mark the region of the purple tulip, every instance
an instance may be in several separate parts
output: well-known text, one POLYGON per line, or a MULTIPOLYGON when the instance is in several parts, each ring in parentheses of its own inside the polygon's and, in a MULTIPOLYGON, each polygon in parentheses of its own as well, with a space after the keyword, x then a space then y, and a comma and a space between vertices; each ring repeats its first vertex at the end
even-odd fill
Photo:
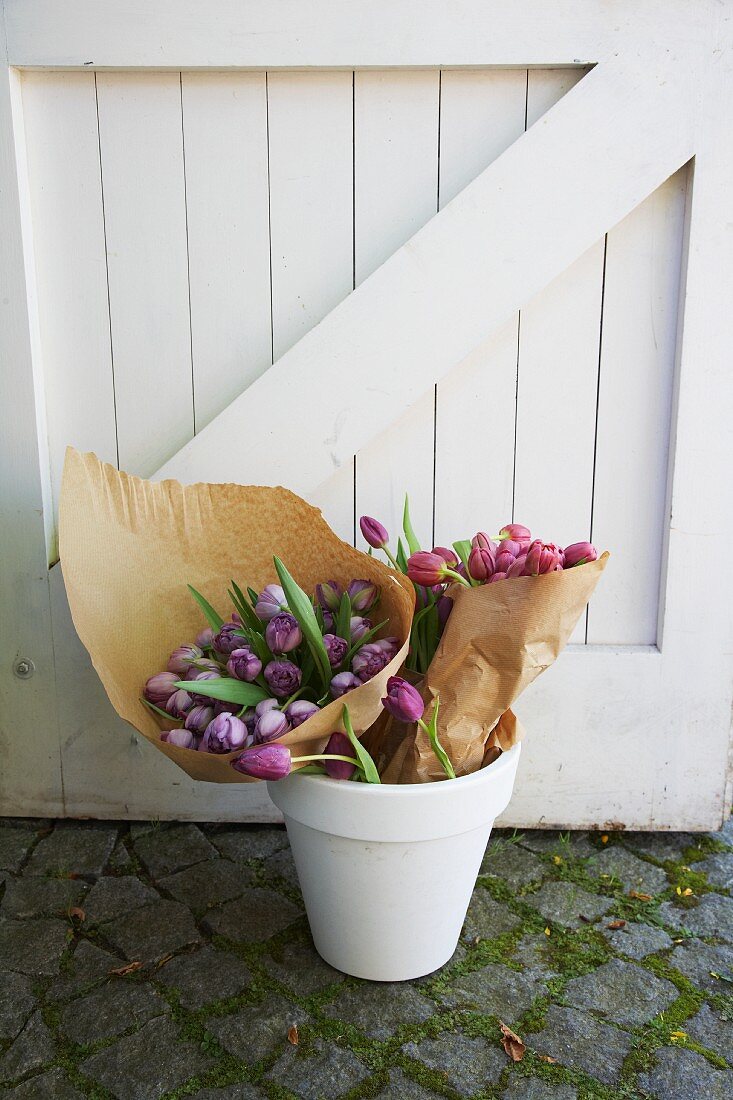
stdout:
POLYGON ((353 610, 360 613, 366 613, 375 605, 379 598, 380 590, 378 586, 369 580, 357 579, 350 582, 347 588, 347 593, 350 599, 353 610))
POLYGON ((183 675, 193 663, 203 658, 203 652, 199 646, 192 644, 185 644, 176 648, 170 656, 167 667, 170 672, 177 673, 183 675))
POLYGON ((391 676, 387 682, 387 696, 381 700, 384 707, 395 719, 405 723, 413 723, 422 718, 424 710, 424 702, 417 689, 404 678, 397 676, 391 676))
POLYGON ((368 516, 362 516, 359 521, 361 532, 366 542, 374 549, 381 549, 386 546, 389 540, 389 536, 385 527, 377 520, 368 516))
POLYGON ((530 544, 527 554, 524 569, 524 575, 534 576, 548 573, 562 569, 561 558, 561 552, 555 544, 545 544, 540 540, 536 540, 530 544))
POLYGON ((241 715, 238 715, 247 727, 248 732, 254 740, 254 735, 257 719, 255 708, 251 707, 245 710, 241 715))
POLYGON ((290 731, 291 727, 286 715, 280 710, 272 709, 265 713, 257 720, 254 733, 255 743, 262 744, 275 740, 290 731))
POLYGON ((301 670, 290 661, 272 661, 264 668, 264 678, 273 695, 279 698, 285 698, 296 692, 300 686, 302 677, 301 670))
POLYGON ((204 693, 199 693, 194 690, 194 684, 214 679, 221 679, 221 674, 220 670, 215 672, 209 671, 200 671, 192 669, 193 675, 189 675, 185 678, 192 686, 188 689, 192 699, 196 704, 213 705, 212 699, 204 693))
POLYGON ((287 707, 285 712, 292 729, 294 729, 301 725, 313 714, 319 712, 319 707, 314 703, 304 699, 299 699, 294 701, 287 707))
POLYGON ((177 747, 189 749, 197 747, 197 739, 192 732, 187 729, 173 729, 162 735, 162 740, 177 747))
POLYGON ((232 714, 237 714, 241 708, 240 704, 227 701, 219 700, 214 701, 210 700, 213 704, 214 712, 215 717, 221 714, 227 713, 232 714))
POLYGON ((255 613, 260 620, 264 622, 268 622, 276 615, 287 607, 287 603, 284 591, 281 586, 274 584, 268 584, 259 595, 255 607, 255 613))
POLYGON ((330 686, 330 692, 334 699, 342 697, 343 695, 357 687, 361 686, 361 680, 352 672, 347 671, 338 674, 331 679, 330 686))
POLYGON ((290 652, 296 648, 302 642, 302 634, 300 626, 296 618, 289 613, 281 612, 271 618, 267 625, 265 632, 265 639, 269 648, 273 654, 278 655, 290 652))
POLYGON ((247 746, 249 739, 249 735, 246 725, 236 716, 229 714, 221 714, 212 720, 207 727, 199 747, 200 751, 217 754, 221 754, 237 750, 247 746))
POLYGON ((154 675, 147 680, 144 690, 144 697, 153 704, 161 708, 165 706, 171 695, 175 693, 176 689, 175 684, 180 678, 177 674, 170 672, 161 672, 154 675))
POLYGON ((373 623, 369 618, 360 616, 353 616, 350 620, 350 639, 352 644, 354 644, 362 639, 373 627, 373 623))
POLYGON ((280 705, 280 700, 273 698, 267 698, 260 701, 255 707, 255 717, 259 718, 268 711, 274 709, 279 709, 280 705))
POLYGON ((324 632, 333 632, 335 628, 335 616, 331 611, 322 609, 322 614, 324 626, 324 632))
POLYGON ((262 663, 249 645, 245 645, 231 652, 227 665, 227 669, 233 677, 245 682, 253 682, 262 670, 262 663))
POLYGON ((232 766, 241 773, 255 778, 273 781, 286 777, 291 772, 291 758, 289 749, 285 745, 275 744, 268 744, 247 749, 237 758, 231 761, 232 766))
POLYGON ((329 581, 321 583, 316 586, 315 592, 318 603, 323 610, 329 610, 333 612, 338 611, 343 592, 343 588, 336 580, 329 580, 329 581))
MULTIPOLYGON (((353 748, 347 736, 339 731, 331 735, 324 751, 325 754, 353 756, 353 748)), ((323 765, 328 776, 337 780, 349 780, 355 771, 356 766, 345 761, 329 760, 324 760, 323 765)))
POLYGON ((338 668, 341 664, 346 656, 349 648, 349 644, 345 639, 330 633, 323 636, 324 645, 326 650, 331 668, 338 668))
POLYGON ((213 706, 200 704, 195 706, 187 713, 184 725, 186 729, 198 736, 204 735, 206 729, 214 718, 214 711, 213 706))
POLYGON ((566 547, 564 551, 564 568, 569 568, 589 562, 595 561, 598 557, 598 553, 595 547, 588 542, 579 542, 566 547))
POLYGON ((437 610, 439 626, 442 633, 453 608, 453 601, 448 596, 442 595, 437 601, 437 610))
POLYGON ((210 672, 217 676, 222 676, 221 667, 219 663, 213 660, 206 658, 202 658, 189 666, 185 679, 196 679, 201 672, 210 672))
POLYGON ((361 682, 366 682, 379 673, 390 661, 394 655, 389 649, 382 646, 377 642, 371 642, 363 646, 355 655, 352 661, 352 669, 361 682))
POLYGON ((214 632, 211 627, 207 627, 198 634, 196 638, 196 644, 203 649, 212 648, 213 642, 214 632))
POLYGON ((177 689, 169 698, 166 703, 165 709, 172 717, 179 720, 183 720, 193 706, 194 702, 190 694, 182 689, 177 689))
POLYGON ((220 631, 213 637, 213 648, 218 652, 226 656, 228 656, 236 649, 246 643, 241 631, 241 625, 234 622, 228 622, 222 625, 220 631))

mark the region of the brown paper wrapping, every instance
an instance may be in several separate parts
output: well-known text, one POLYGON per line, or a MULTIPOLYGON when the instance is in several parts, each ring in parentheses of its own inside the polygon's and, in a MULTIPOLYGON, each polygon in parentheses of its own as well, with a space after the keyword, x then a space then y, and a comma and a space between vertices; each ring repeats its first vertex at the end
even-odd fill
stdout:
MULTIPOLYGON (((448 592, 455 603, 436 652, 420 688, 426 704, 439 695, 439 738, 458 775, 465 775, 487 764, 522 738, 522 727, 509 707, 532 681, 554 662, 566 644, 610 556, 605 552, 597 561, 562 571, 535 577, 520 577, 471 589, 455 584, 448 592)), ((425 734, 419 728, 410 730, 383 716, 365 742, 377 761, 385 783, 425 782, 446 778, 425 734)))
POLYGON ((195 586, 225 618, 232 611, 227 592, 231 579, 259 590, 277 580, 272 555, 279 555, 302 588, 311 593, 318 582, 332 578, 344 584, 354 578, 369 578, 381 587, 380 618, 390 620, 382 634, 398 636, 404 645, 381 674, 324 709, 281 739, 297 756, 321 752, 331 732, 341 729, 342 702, 347 702, 355 730, 362 733, 379 715, 388 677, 397 673, 406 656, 414 603, 413 588, 406 578, 340 540, 327 525, 319 511, 286 489, 222 484, 182 485, 172 480, 154 483, 122 473, 91 455, 67 449, 60 505, 60 558, 73 621, 116 712, 194 779, 212 782, 257 782, 235 771, 228 762, 237 752, 220 756, 177 747, 160 741, 161 727, 139 698, 147 677, 165 668, 171 650, 194 637, 206 623, 185 585, 195 586))

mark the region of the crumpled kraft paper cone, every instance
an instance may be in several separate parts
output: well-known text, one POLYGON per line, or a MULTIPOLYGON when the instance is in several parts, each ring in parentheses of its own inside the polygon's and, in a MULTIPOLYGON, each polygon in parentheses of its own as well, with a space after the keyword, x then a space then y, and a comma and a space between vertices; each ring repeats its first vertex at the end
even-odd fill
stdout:
POLYGON ((297 756, 321 752, 331 732, 343 729, 340 719, 345 701, 357 734, 366 729, 379 715, 388 677, 397 673, 406 656, 414 603, 413 588, 406 578, 340 540, 326 524, 319 511, 286 489, 222 484, 182 485, 172 480, 155 483, 122 473, 94 456, 67 449, 60 505, 60 559, 73 621, 116 712, 194 779, 212 782, 258 782, 235 771, 228 762, 239 754, 213 755, 162 743, 158 722, 139 699, 147 677, 166 668, 168 656, 177 645, 192 639, 207 624, 186 586, 192 583, 226 619, 233 610, 227 593, 231 579, 259 590, 277 579, 272 555, 280 557, 303 589, 310 593, 318 582, 333 578, 343 584, 354 578, 366 578, 381 586, 380 619, 390 620, 381 634, 397 636, 404 643, 396 656, 381 673, 280 739, 297 756))
MULTIPOLYGON (((448 591, 455 604, 420 690, 427 703, 439 695, 439 738, 459 776, 475 771, 520 740, 524 731, 510 708, 522 691, 555 660, 566 644, 608 561, 608 552, 597 560, 571 569, 535 577, 512 578, 471 589, 456 584, 448 591)), ((379 758, 383 766, 382 781, 393 783, 427 782, 446 778, 425 734, 419 727, 405 738, 405 730, 393 730, 384 721, 380 738, 368 741, 369 750, 379 758)))

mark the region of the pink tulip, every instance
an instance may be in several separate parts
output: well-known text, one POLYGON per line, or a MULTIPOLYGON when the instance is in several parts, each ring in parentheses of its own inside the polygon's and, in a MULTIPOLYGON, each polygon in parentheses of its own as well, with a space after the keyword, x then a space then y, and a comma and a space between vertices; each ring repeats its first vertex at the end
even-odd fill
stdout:
MULTIPOLYGON (((506 572, 516 559, 517 554, 507 549, 503 542, 495 556, 494 566, 495 572, 506 572)), ((512 542, 511 547, 518 545, 512 542)))
POLYGON ((459 562, 459 558, 452 549, 440 546, 433 547, 432 553, 442 557, 447 564, 451 567, 455 567, 459 562))
POLYGON ((525 575, 526 553, 518 555, 511 564, 506 571, 507 577, 511 578, 525 575))
POLYGON ((475 581, 486 582, 492 575, 495 569, 494 554, 493 550, 486 547, 474 546, 470 553, 468 563, 468 570, 471 576, 475 581))
POLYGON ((562 559, 560 549, 554 544, 546 544, 539 540, 534 540, 528 550, 524 570, 525 575, 535 576, 548 573, 562 569, 562 559))
POLYGON ((495 572, 491 577, 488 582, 489 584, 505 579, 508 575, 504 572, 495 572))
POLYGON ((594 546, 588 542, 579 542, 566 547, 564 551, 564 568, 569 568, 596 560, 598 556, 598 552, 594 546))
POLYGON ((389 536, 385 527, 377 520, 368 516, 362 516, 359 521, 361 532, 366 542, 374 549, 381 549, 386 546, 389 540, 389 536))
POLYGON ((443 557, 439 554, 426 551, 418 551, 410 556, 407 563, 407 575, 413 583, 429 587, 440 583, 448 575, 447 571, 451 568, 443 557))
POLYGON ((499 541, 504 541, 508 539, 519 542, 521 545, 526 546, 531 542, 531 533, 528 528, 520 524, 511 523, 504 526, 500 531, 497 537, 499 541))

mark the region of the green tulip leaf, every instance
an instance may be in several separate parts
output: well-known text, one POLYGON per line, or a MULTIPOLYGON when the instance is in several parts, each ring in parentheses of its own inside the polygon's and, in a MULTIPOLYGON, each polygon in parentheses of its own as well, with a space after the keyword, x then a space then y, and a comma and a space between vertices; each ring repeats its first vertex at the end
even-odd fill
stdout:
POLYGON ((413 529, 410 516, 409 505, 409 500, 406 493, 403 514, 403 529, 411 554, 420 551, 421 547, 413 529))
POLYGON ((223 618, 219 615, 208 601, 195 589, 189 584, 187 587, 201 608, 209 625, 214 631, 218 633, 224 624, 223 618))
POLYGON ((453 543, 453 547, 464 566, 468 569, 468 561, 472 546, 470 540, 460 540, 453 543))
POLYGON ((281 560, 276 555, 273 560, 291 613, 299 623, 305 640, 322 679, 324 689, 327 689, 331 679, 331 667, 313 606, 308 596, 297 584, 281 560))
POLYGON ((363 646, 373 639, 380 629, 387 625, 388 620, 384 620, 369 630, 355 643, 351 647, 344 662, 344 665, 350 664, 353 657, 363 646))
POLYGON ((256 615, 252 607, 235 581, 231 580, 233 591, 229 591, 242 622, 246 625, 252 630, 262 634, 264 625, 256 615))
POLYGON ((336 634, 348 642, 350 641, 350 622, 352 614, 351 602, 348 593, 344 592, 341 598, 338 613, 336 627, 336 634))
POLYGON ((398 538, 398 541, 396 558, 398 565, 402 573, 407 574, 407 557, 403 543, 401 538, 398 538))
POLYGON ((194 691, 196 695, 204 695, 216 700, 234 703, 243 706, 253 706, 262 700, 268 697, 268 692, 256 684, 248 683, 232 678, 227 678, 193 681, 178 681, 175 686, 189 692, 194 691))
POLYGON ((342 718, 346 734, 354 749, 356 756, 363 771, 367 782, 380 784, 381 780, 379 774, 372 758, 356 736, 354 732, 347 706, 343 706, 342 718))
POLYGON ((176 721, 175 717, 153 704, 142 695, 139 700, 154 713, 168 721, 176 721))

